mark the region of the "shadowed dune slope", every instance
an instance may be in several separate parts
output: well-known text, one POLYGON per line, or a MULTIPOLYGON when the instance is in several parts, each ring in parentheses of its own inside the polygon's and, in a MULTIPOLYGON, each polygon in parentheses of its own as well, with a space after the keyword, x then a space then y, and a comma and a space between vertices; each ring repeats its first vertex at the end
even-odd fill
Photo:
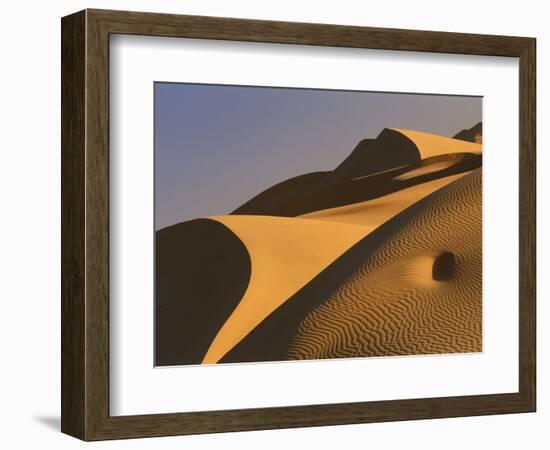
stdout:
POLYGON ((155 307, 155 334, 156 344, 155 365, 199 364, 215 335, 231 312, 238 304, 248 285, 251 269, 250 258, 244 245, 229 229, 219 222, 207 219, 197 219, 165 228, 156 232, 156 242, 155 261, 156 266, 155 307))
POLYGON ((285 204, 292 203, 296 196, 304 195, 324 178, 330 172, 314 172, 295 177, 284 181, 275 185, 260 193, 232 212, 231 214, 238 215, 245 215, 249 214, 262 215, 271 215, 275 211, 283 209, 285 204))
POLYGON ((310 213, 337 207, 355 204, 383 197, 409 188, 416 185, 456 174, 461 174, 479 167, 481 163, 481 155, 457 153, 446 155, 437 155, 423 160, 409 166, 362 177, 355 178, 322 188, 299 197, 295 197, 288 201, 283 207, 289 213, 300 216, 310 213))
POLYGON ((474 142, 480 144, 482 143, 482 137, 483 133, 482 126, 482 122, 479 122, 471 128, 462 130, 453 137, 454 139, 458 139, 470 142, 474 142))
POLYGON ((386 128, 378 135, 376 139, 365 139, 360 142, 346 159, 324 180, 321 187, 327 185, 336 183, 343 180, 370 175, 387 170, 405 166, 416 163, 421 159, 421 155, 415 143, 408 138, 405 134, 400 131, 386 128))
POLYGON ((264 216, 216 216, 212 218, 227 226, 240 238, 250 254, 252 267, 249 285, 241 300, 220 329, 209 348, 202 363, 216 363, 234 346, 272 312, 354 244, 365 236, 370 231, 367 227, 332 222, 301 219, 264 216))
POLYGON ((322 210, 306 214, 299 217, 310 219, 350 223, 360 225, 367 225, 372 229, 376 228, 397 214, 421 199, 463 176, 465 174, 456 174, 420 184, 371 200, 334 208, 322 210))
POLYGON ((441 136, 407 130, 398 130, 384 129, 376 139, 362 140, 346 160, 333 171, 311 173, 282 182, 263 192, 235 210, 232 215, 245 214, 271 215, 293 217, 324 209, 347 205, 377 198, 424 181, 472 170, 481 166, 481 145, 441 136), (438 169, 434 164, 436 160, 439 164, 438 169))
POLYGON ((365 139, 359 142, 350 155, 333 171, 323 172, 314 172, 289 179, 275 185, 259 194, 232 212, 232 214, 240 214, 247 215, 251 214, 266 215, 293 216, 303 213, 302 208, 308 208, 309 195, 321 189, 325 191, 327 187, 355 177, 364 177, 375 173, 416 163, 420 161, 420 155, 415 145, 402 133, 389 129, 384 129, 376 139, 365 139), (296 204, 296 197, 305 196, 301 201, 296 204))
MULTIPOLYGON (((357 195, 358 191, 354 190, 355 186, 343 186, 338 190, 339 185, 359 177, 365 177, 388 170, 395 169, 420 162, 420 155, 414 143, 401 133, 390 129, 384 129, 376 139, 365 139, 360 142, 351 153, 336 169, 326 172, 315 172, 286 180, 264 191, 232 212, 232 214, 246 214, 271 215, 292 217, 319 209, 335 206, 343 201, 349 203, 357 200, 351 199, 345 199, 346 194, 353 193, 357 195)), ((379 178, 360 191, 367 195, 379 195, 381 190, 385 193, 386 187, 379 182, 383 180, 379 178)), ((362 196, 361 200, 367 199, 362 196)))
POLYGON ((476 170, 436 192, 408 211, 408 217, 396 217, 402 221, 401 226, 384 237, 376 251, 366 255, 364 260, 328 297, 324 303, 308 313, 289 344, 287 359, 314 359, 340 357, 469 352, 482 351, 481 277, 482 271, 481 238, 481 170, 476 170))
POLYGON ((423 132, 413 130, 395 129, 394 131, 402 134, 412 141, 418 150, 422 159, 444 154, 461 153, 481 154, 481 145, 479 144, 423 132))

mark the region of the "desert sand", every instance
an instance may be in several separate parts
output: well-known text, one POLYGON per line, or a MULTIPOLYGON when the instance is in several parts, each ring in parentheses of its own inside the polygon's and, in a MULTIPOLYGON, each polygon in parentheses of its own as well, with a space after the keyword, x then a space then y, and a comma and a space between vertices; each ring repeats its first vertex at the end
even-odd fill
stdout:
POLYGON ((211 217, 226 226, 243 242, 251 257, 252 270, 249 285, 242 299, 216 336, 203 361, 209 363, 217 362, 259 323, 353 245, 372 231, 400 212, 431 193, 463 176, 459 174, 419 185, 374 200, 304 215, 299 218, 286 218, 266 216, 227 216, 211 217))
POLYGON ((422 159, 444 154, 461 153, 468 153, 481 154, 481 144, 468 142, 456 139, 413 130, 393 129, 402 134, 412 141, 417 147, 422 159))
POLYGON ((229 215, 200 219, 190 231, 180 227, 193 221, 157 232, 157 248, 161 237, 165 243, 157 253, 157 267, 171 267, 157 289, 158 306, 157 341, 166 349, 157 353, 157 364, 182 364, 393 355, 481 351, 481 143, 481 124, 458 132, 462 140, 410 130, 384 129, 377 138, 361 141, 346 160, 331 172, 313 172, 280 183, 254 197, 229 215), (198 279, 182 279, 181 272, 190 266, 198 279))
POLYGON ((367 225, 372 230, 378 227, 397 214, 421 199, 463 176, 464 173, 438 179, 424 183, 372 200, 334 208, 322 210, 300 216, 304 218, 362 225, 367 225))
POLYGON ((249 253, 242 241, 220 222, 208 219, 196 219, 165 228, 157 232, 155 257, 156 273, 156 299, 155 304, 156 338, 155 365, 172 365, 182 361, 188 364, 200 364, 212 341, 227 318, 238 305, 248 286, 251 270, 251 265, 249 253))
POLYGON ((232 214, 245 215, 264 215, 294 217, 317 211, 374 199, 420 183, 445 176, 472 170, 481 165, 481 145, 451 138, 406 130, 384 129, 375 140, 369 139, 360 142, 344 162, 330 172, 314 172, 284 181, 261 193, 235 210, 232 214), (440 163, 438 171, 433 165, 436 161, 440 163), (417 173, 408 173, 417 169, 417 173))
POLYGON ((327 221, 265 216, 227 216, 211 217, 226 226, 242 241, 250 254, 252 270, 248 287, 239 303, 217 334, 204 358, 203 363, 216 363, 234 346, 255 327, 285 301, 293 295, 314 277, 369 232, 367 227, 327 221))
POLYGON ((395 232, 386 234, 383 244, 358 267, 349 276, 322 305, 310 312, 302 322, 289 346, 288 359, 312 359, 357 356, 378 356, 412 354, 468 352, 480 352, 481 348, 481 172, 477 170, 435 193, 425 202, 412 208, 403 226, 395 232))

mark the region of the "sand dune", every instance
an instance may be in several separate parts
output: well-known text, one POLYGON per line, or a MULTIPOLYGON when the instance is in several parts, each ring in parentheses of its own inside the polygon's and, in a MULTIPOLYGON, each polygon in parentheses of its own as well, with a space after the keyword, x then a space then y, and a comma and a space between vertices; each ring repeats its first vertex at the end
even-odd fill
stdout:
POLYGON ((477 143, 469 142, 461 140, 413 130, 395 129, 395 131, 404 135, 414 143, 420 154, 421 159, 432 157, 437 155, 457 153, 466 153, 481 154, 481 145, 477 143))
POLYGON ((429 166, 422 166, 416 169, 411 170, 395 177, 394 180, 407 180, 431 173, 438 172, 453 166, 453 162, 449 160, 445 161, 442 161, 438 163, 435 163, 429 166))
POLYGON ((387 170, 405 166, 418 162, 421 158, 420 152, 414 142, 403 133, 398 130, 387 128, 380 132, 376 139, 365 139, 359 142, 351 154, 320 183, 320 187, 337 183, 341 181, 373 174, 387 170))
POLYGON ((295 177, 284 181, 275 185, 260 193, 232 212, 232 214, 245 215, 249 214, 266 215, 286 215, 291 216, 292 214, 285 214, 284 205, 288 205, 298 196, 304 195, 326 177, 329 172, 314 172, 295 177))
POLYGON ((406 167, 420 162, 420 155, 414 143, 400 132, 385 128, 376 139, 365 139, 360 141, 348 157, 332 171, 311 173, 285 180, 262 192, 235 210, 231 214, 244 214, 273 215, 290 217, 325 208, 367 199, 375 195, 383 195, 393 187, 385 185, 386 177, 368 179, 368 186, 362 186, 362 183, 349 183, 349 182, 394 169, 406 167))
POLYGON ((225 226, 217 221, 206 219, 198 219, 168 227, 156 233, 155 263, 156 267, 155 294, 155 336, 156 344, 155 365, 177 365, 183 361, 187 364, 199 364, 219 329, 240 301, 248 286, 251 272, 251 262, 247 249, 239 238, 225 226))
POLYGON ((293 217, 324 209, 332 208, 374 199, 424 181, 473 170, 481 165, 481 145, 441 136, 407 130, 384 129, 376 139, 368 139, 360 142, 344 162, 332 171, 311 173, 282 182, 263 192, 235 210, 232 214, 251 214, 293 217), (431 160, 439 160, 439 168, 433 165, 431 160))
MULTIPOLYGON (((465 173, 479 167, 481 163, 481 155, 470 153, 453 153, 430 157, 407 166, 390 169, 368 175, 355 177, 321 187, 311 187, 305 192, 301 190, 295 195, 291 195, 291 190, 284 188, 284 182, 273 193, 269 190, 255 198, 255 204, 249 203, 250 209, 248 214, 271 215, 294 217, 321 210, 358 203, 378 198, 422 183, 456 174, 465 173), (277 190, 285 191, 284 197, 278 194, 277 190)), ((232 214, 246 214, 240 208, 232 214)), ((321 178, 320 174, 308 174, 316 177, 321 178)), ((288 181, 294 182, 294 179, 288 181)))
POLYGON ((454 139, 458 139, 470 142, 474 142, 480 144, 482 143, 482 124, 483 123, 479 122, 471 128, 462 130, 453 137, 454 139))
POLYGON ((203 363, 215 363, 255 327, 285 301, 293 295, 314 277, 371 230, 367 227, 323 221, 263 216, 217 216, 211 218, 222 223, 240 238, 250 254, 252 267, 249 285, 241 300, 217 334, 204 357, 203 363))
POLYGON ((302 218, 347 223, 359 225, 365 225, 373 229, 378 227, 397 214, 433 192, 454 181, 466 174, 463 173, 454 175, 413 186, 391 194, 371 200, 334 208, 322 210, 303 215, 302 218))
POLYGON ((463 176, 459 174, 409 188, 394 194, 370 201, 330 210, 324 210, 297 218, 283 218, 260 216, 232 216, 212 217, 228 227, 241 239, 251 256, 252 270, 249 286, 243 298, 215 338, 202 363, 213 363, 218 361, 257 325, 359 240, 397 214, 433 192, 463 176))
POLYGON ((334 171, 310 173, 281 182, 259 194, 230 214, 187 222, 157 232, 157 347, 157 365, 228 362, 481 351, 481 145, 475 142, 482 129, 480 124, 456 134, 460 140, 411 130, 384 129, 376 139, 364 139, 334 171))
POLYGON ((417 165, 408 167, 406 171, 393 177, 393 180, 403 181, 414 180, 412 179, 418 180, 421 176, 441 174, 451 168, 459 166, 467 160, 477 160, 472 154, 464 153, 454 153, 452 154, 439 155, 424 159, 417 165))
POLYGON ((313 359, 338 357, 465 352, 478 352, 482 350, 481 331, 481 171, 477 170, 430 195, 425 201, 410 209, 402 219, 403 225, 386 235, 376 251, 366 256, 364 262, 348 276, 347 280, 337 287, 325 302, 307 315, 299 327, 289 346, 288 359, 313 359))

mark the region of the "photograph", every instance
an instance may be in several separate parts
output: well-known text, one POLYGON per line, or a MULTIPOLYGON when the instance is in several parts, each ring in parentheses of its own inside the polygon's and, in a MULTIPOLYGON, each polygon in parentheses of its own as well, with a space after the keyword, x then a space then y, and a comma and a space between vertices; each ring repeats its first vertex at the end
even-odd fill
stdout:
POLYGON ((399 448, 428 450, 539 449, 548 441, 550 389, 536 389, 547 378, 550 308, 536 299, 550 296, 550 252, 548 203, 550 156, 538 149, 550 146, 545 109, 550 100, 550 57, 550 27, 541 2, 528 0, 513 8, 471 0, 445 8, 438 1, 354 2, 216 0, 137 2, 117 0, 30 2, 7 2, 3 10, 3 122, 2 225, 4 323, 0 327, 4 363, 0 448, 73 450, 95 441, 103 449, 224 449, 255 450, 399 448))
POLYGON ((482 237, 482 96, 405 92, 387 92, 166 82, 156 81, 154 87, 154 357, 155 366, 171 366, 470 353, 483 352, 482 237))

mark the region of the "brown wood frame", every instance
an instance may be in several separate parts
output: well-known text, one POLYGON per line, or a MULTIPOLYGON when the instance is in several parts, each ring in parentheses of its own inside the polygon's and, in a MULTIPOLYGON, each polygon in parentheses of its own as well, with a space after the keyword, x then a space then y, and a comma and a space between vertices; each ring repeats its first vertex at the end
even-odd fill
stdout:
POLYGON ((93 440, 251 430, 495 414, 536 411, 535 258, 536 231, 535 180, 535 109, 536 40, 532 38, 344 26, 99 10, 85 10, 62 18, 62 375, 62 431, 84 440, 93 440), (519 392, 487 395, 263 408, 255 409, 128 416, 109 416, 109 214, 109 35, 113 33, 325 46, 518 57, 520 76, 520 133, 519 148, 520 170, 519 351, 519 392))

